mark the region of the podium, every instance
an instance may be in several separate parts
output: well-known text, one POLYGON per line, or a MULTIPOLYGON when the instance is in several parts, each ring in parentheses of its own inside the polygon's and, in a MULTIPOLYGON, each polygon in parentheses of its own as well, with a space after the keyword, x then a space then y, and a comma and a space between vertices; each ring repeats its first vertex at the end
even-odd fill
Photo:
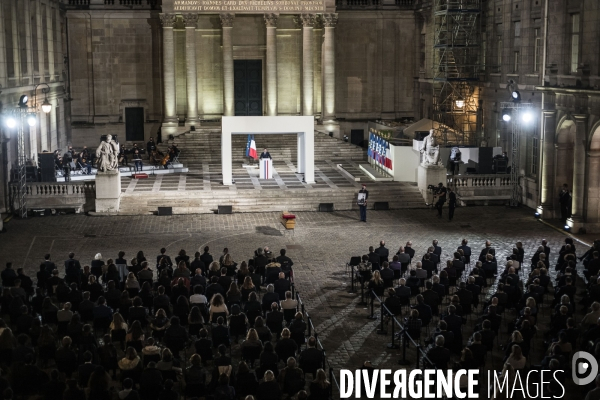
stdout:
POLYGON ((262 179, 272 179, 273 168, 272 167, 272 160, 268 158, 264 158, 259 160, 259 178, 262 179))

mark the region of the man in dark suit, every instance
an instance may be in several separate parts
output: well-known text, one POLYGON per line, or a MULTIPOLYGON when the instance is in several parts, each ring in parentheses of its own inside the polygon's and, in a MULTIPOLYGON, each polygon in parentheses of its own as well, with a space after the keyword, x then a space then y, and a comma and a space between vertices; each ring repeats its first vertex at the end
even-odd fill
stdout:
POLYGON ((481 250, 479 258, 479 261, 485 262, 486 261, 486 257, 489 253, 490 254, 495 257, 495 249, 491 246, 491 242, 488 240, 486 240, 484 249, 481 250))
POLYGON ((293 262, 290 258, 286 256, 286 249, 281 249, 280 251, 280 255, 281 256, 277 257, 277 261, 281 266, 282 271, 285 273, 286 278, 290 277, 291 274, 293 278, 292 270, 293 262))
POLYGON ((435 339, 435 347, 429 350, 426 355, 429 360, 437 368, 441 370, 447 370, 450 359, 450 351, 444 347, 445 338, 441 335, 438 335, 435 339))
POLYGON ((273 284, 269 284, 267 287, 267 293, 265 293, 262 299, 262 307, 263 311, 267 311, 271 310, 271 306, 274 302, 278 304, 280 303, 280 299, 278 294, 277 293, 276 294, 274 289, 275 289, 273 284))
POLYGON ((312 335, 307 342, 307 348, 300 353, 299 360, 299 365, 302 370, 306 373, 310 373, 315 374, 317 369, 321 367, 323 358, 323 352, 316 348, 316 340, 312 335))
POLYGON ((427 271, 428 280, 436 271, 436 265, 430 258, 430 254, 426 254, 423 258, 422 264, 422 268, 427 271))
POLYGON ((369 255, 368 253, 369 261, 372 265, 376 263, 377 265, 378 263, 379 267, 381 266, 380 262, 380 258, 379 254, 375 252, 373 246, 370 246, 369 249, 369 255))
POLYGON ((419 317, 422 322, 422 326, 427 326, 431 321, 433 313, 431 307, 427 304, 425 302, 423 295, 420 294, 416 296, 417 304, 411 307, 419 312, 419 317))
POLYGON ((158 310, 162 308, 166 313, 169 317, 171 313, 170 301, 169 297, 165 294, 165 289, 162 285, 158 287, 158 294, 154 297, 153 302, 153 304, 154 310, 158 310))
POLYGON ((212 256, 209 252, 209 246, 205 246, 203 250, 203 254, 200 256, 200 260, 203 262, 206 267, 207 269, 213 261, 213 257, 212 256))
POLYGON ((547 240, 545 239, 543 239, 541 243, 541 244, 544 248, 544 252, 546 255, 546 259, 549 259, 549 255, 551 250, 549 246, 547 246, 547 240))
POLYGON ((456 309, 454 305, 450 305, 448 308, 448 315, 444 319, 447 325, 447 329, 453 333, 454 337, 454 342, 452 348, 455 353, 459 353, 462 348, 462 318, 456 314, 456 309))
POLYGON ((231 277, 227 276, 227 269, 226 267, 222 267, 220 271, 221 275, 218 279, 218 284, 221 285, 226 294, 227 290, 228 291, 232 281, 231 277))
POLYGON ((461 244, 462 245, 458 247, 458 249, 462 249, 465 258, 465 262, 468 264, 470 263, 470 259, 471 255, 472 254, 471 249, 467 244, 468 243, 467 239, 463 239, 461 244))
POLYGON ((456 207, 457 197, 456 199, 456 194, 452 189, 451 187, 448 187, 448 194, 449 202, 448 209, 449 221, 452 221, 454 215, 454 211, 456 207))
POLYGON ((272 158, 269 152, 268 152, 267 148, 264 148, 262 153, 261 153, 259 158, 262 159, 263 159, 267 158, 272 160, 272 158))
POLYGON ((388 259, 389 255, 389 251, 385 246, 385 241, 381 239, 379 248, 374 251, 379 255, 380 259, 380 263, 382 263, 386 261, 390 261, 388 259))
POLYGON ((460 253, 456 252, 454 254, 454 258, 452 262, 453 265, 456 270, 459 277, 462 276, 462 275, 465 270, 465 264, 461 259, 460 253))
POLYGON ((257 273, 264 277, 266 264, 267 265, 269 263, 269 259, 267 257, 264 253, 264 248, 260 248, 256 250, 256 255, 254 259, 254 267, 257 273))
POLYGON ((466 283, 464 282, 460 282, 459 287, 459 289, 455 294, 459 297, 460 303, 463 308, 464 309, 468 304, 469 310, 470 310, 474 302, 474 298, 473 293, 466 288, 466 283))
POLYGON ((412 242, 410 241, 408 241, 405 246, 404 249, 405 253, 407 253, 410 257, 411 261, 413 259, 415 254, 415 250, 412 247, 412 242))
POLYGON ((75 253, 71 252, 68 257, 70 257, 64 262, 65 272, 65 280, 70 283, 74 282, 79 284, 80 277, 81 273, 81 266, 79 260, 74 259, 75 253))
POLYGON ((439 245, 438 247, 438 240, 434 240, 432 241, 433 253, 436 254, 438 256, 438 260, 441 257, 442 249, 439 245))
POLYGON ((285 278, 285 273, 280 271, 278 279, 273 283, 275 293, 277 293, 279 297, 280 300, 285 300, 285 293, 290 290, 291 285, 289 281, 285 278))
POLYGON ((426 282, 426 290, 422 294, 424 301, 431 309, 433 315, 439 315, 438 309, 440 302, 440 298, 439 294, 432 289, 432 282, 426 282))
POLYGON ((44 266, 46 271, 49 273, 47 274, 51 274, 54 269, 56 269, 56 268, 55 264, 51 261, 51 256, 50 254, 46 254, 44 257, 45 261, 43 263, 44 266))
POLYGON ((84 363, 78 366, 78 379, 80 387, 87 387, 91 374, 95 371, 98 365, 92 363, 93 357, 92 353, 89 351, 85 351, 83 355, 83 359, 84 363))
POLYGON ((158 266, 162 258, 163 260, 163 257, 166 261, 168 267, 172 267, 173 264, 171 260, 170 256, 166 255, 166 248, 162 248, 160 249, 160 253, 157 257, 156 265, 158 266))
POLYGON ((367 203, 369 194, 365 184, 363 184, 361 189, 359 192, 359 194, 363 193, 365 196, 363 197, 365 198, 360 200, 357 204, 359 205, 360 215, 360 219, 362 222, 366 222, 366 217, 367 203))
POLYGON ((230 339, 228 326, 224 325, 224 317, 217 317, 217 326, 214 326, 211 331, 212 333, 212 342, 214 348, 218 348, 220 344, 222 344, 228 347, 230 344, 230 339))
POLYGON ((219 279, 215 276, 214 275, 211 279, 211 283, 207 286, 205 293, 205 297, 206 296, 208 301, 210 301, 213 295, 217 294, 217 293, 221 294, 225 299, 226 297, 226 293, 223 287, 218 283, 219 279))

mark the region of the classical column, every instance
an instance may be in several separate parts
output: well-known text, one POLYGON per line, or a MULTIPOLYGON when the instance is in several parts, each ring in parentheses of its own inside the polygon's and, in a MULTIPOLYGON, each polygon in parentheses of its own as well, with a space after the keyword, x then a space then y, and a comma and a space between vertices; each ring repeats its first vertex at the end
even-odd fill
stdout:
POLYGON ((160 19, 163 26, 163 67, 164 113, 164 122, 169 123, 176 124, 178 121, 176 114, 175 74, 174 43, 174 38, 173 27, 176 21, 176 14, 160 14, 160 19))
POLYGON ((588 115, 582 114, 575 114, 573 117, 575 121, 576 129, 574 147, 573 189, 572 208, 572 221, 576 223, 580 223, 584 221, 584 198, 585 170, 586 160, 585 143, 587 128, 588 115))
POLYGON ((194 126, 198 125, 198 113, 197 90, 196 53, 196 42, 195 38, 198 18, 198 14, 193 14, 184 14, 183 18, 185 26, 186 36, 186 72, 187 94, 187 112, 186 125, 190 126, 194 126))
POLYGON ((54 52, 54 48, 52 16, 52 9, 49 4, 46 7, 47 41, 48 55, 49 62, 48 67, 49 78, 48 81, 49 82, 55 81, 55 63, 54 59, 55 55, 54 52))
MULTIPOLYGON (((6 53, 6 49, 5 34, 4 29, 0 29, 0 85, 3 85, 3 87, 7 87, 7 70, 6 59, 7 61, 6 53)), ((0 5, 0 21, 5 21, 4 16, 4 7, 0 5)))
POLYGON ((18 25, 18 18, 16 6, 16 2, 11 2, 10 6, 11 16, 11 21, 13 36, 12 34, 14 73, 14 77, 16 82, 15 86, 19 86, 22 84, 21 81, 21 56, 19 44, 18 25))
POLYGON ((334 31, 338 18, 338 14, 323 14, 324 32, 322 68, 323 70, 323 83, 322 92, 323 100, 322 121, 330 121, 335 120, 335 52, 334 31))
POLYGON ((277 23, 279 15, 277 14, 265 14, 264 17, 266 25, 266 41, 267 45, 266 52, 266 72, 267 102, 267 116, 277 116, 277 37, 277 23))
POLYGON ((556 110, 542 110, 542 147, 541 184, 541 202, 542 212, 545 218, 551 218, 552 214, 554 199, 556 196, 554 189, 555 146, 556 124, 556 110))
POLYGON ((40 78, 40 82, 45 82, 45 74, 44 51, 44 46, 42 28, 43 30, 42 15, 42 7, 41 2, 35 2, 35 20, 37 36, 38 58, 38 65, 34 67, 34 71, 37 71, 40 78))
POLYGON ((234 71, 233 54, 232 33, 233 23, 235 18, 235 14, 220 14, 220 16, 222 27, 222 43, 223 65, 223 93, 224 97, 223 110, 223 116, 234 116, 234 71))
POLYGON ((303 27, 303 60, 302 83, 302 114, 306 116, 314 115, 314 78, 313 55, 313 29, 315 22, 315 14, 303 14, 300 16, 303 27))

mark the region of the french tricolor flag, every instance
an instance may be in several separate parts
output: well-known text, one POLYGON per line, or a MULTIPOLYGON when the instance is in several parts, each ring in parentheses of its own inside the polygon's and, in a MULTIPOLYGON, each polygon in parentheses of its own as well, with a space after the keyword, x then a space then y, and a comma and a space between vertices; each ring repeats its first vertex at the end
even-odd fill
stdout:
POLYGON ((253 157, 251 158, 256 159, 258 158, 255 141, 253 135, 248 135, 248 140, 246 156, 249 157, 253 157))

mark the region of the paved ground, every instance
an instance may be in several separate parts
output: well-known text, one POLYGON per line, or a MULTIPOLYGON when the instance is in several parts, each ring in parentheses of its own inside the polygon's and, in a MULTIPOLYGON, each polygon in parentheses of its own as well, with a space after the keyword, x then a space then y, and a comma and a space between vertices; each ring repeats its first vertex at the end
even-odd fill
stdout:
MULTIPOLYGON (((295 233, 283 232, 276 213, 224 215, 90 217, 80 215, 34 218, 24 221, 14 220, 5 225, 8 232, 0 235, 0 265, 10 260, 18 267, 23 266, 33 275, 46 252, 52 253, 54 261, 63 260, 69 251, 74 251, 83 264, 89 262, 98 251, 106 258, 115 258, 118 251, 125 250, 129 259, 142 249, 147 256, 155 256, 163 245, 172 256, 183 248, 190 254, 208 244, 213 254, 219 254, 223 247, 228 247, 238 262, 251 256, 254 249, 267 245, 276 251, 285 247, 295 264, 296 286, 310 313, 333 368, 356 368, 367 358, 381 367, 396 368, 401 350, 388 350, 384 345, 390 341, 390 335, 383 337, 375 333, 378 324, 367 319, 368 309, 358 304, 361 296, 348 292, 350 282, 344 266, 351 256, 365 254, 369 245, 375 246, 383 238, 391 252, 410 239, 419 259, 433 239, 438 239, 443 251, 442 261, 447 258, 465 237, 476 253, 482 248, 485 240, 490 239, 497 250, 497 259, 504 260, 516 241, 523 241, 526 251, 525 261, 530 259, 542 238, 547 238, 552 249, 551 266, 565 237, 563 233, 535 220, 530 209, 513 210, 502 207, 457 208, 455 221, 439 220, 433 210, 369 211, 367 224, 360 223, 356 212, 317 213, 298 213, 295 233)), ((541 358, 541 348, 534 348, 532 362, 537 363, 541 358)), ((415 349, 410 347, 408 354, 414 369, 415 349)), ((464 335, 471 335, 472 323, 465 327, 464 335)), ((493 361, 499 367, 498 351, 493 361)), ((588 248, 580 243, 578 249, 588 248)), ((501 342, 508 338, 504 333, 501 342)))

